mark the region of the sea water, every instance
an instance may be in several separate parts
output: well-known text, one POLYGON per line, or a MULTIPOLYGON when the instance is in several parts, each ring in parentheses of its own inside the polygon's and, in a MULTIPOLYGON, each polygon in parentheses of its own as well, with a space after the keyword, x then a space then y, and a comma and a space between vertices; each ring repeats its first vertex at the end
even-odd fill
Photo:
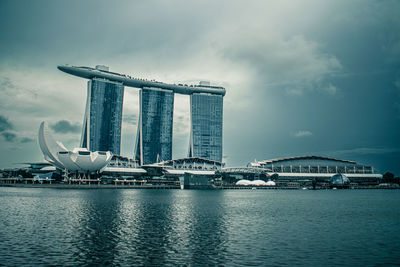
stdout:
POLYGON ((400 264, 400 190, 187 190, 154 190, 108 189, 80 190, 25 188, 2 188, 0 190, 0 265, 18 266, 23 265, 127 265, 132 266, 189 265, 193 266, 206 265, 289 265, 326 266, 337 265, 357 266, 390 264, 400 264))

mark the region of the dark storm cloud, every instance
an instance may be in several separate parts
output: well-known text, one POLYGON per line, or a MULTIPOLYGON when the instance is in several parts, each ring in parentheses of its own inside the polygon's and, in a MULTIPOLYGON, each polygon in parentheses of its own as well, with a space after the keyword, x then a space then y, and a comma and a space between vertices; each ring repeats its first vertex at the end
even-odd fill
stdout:
POLYGON ((0 116, 0 132, 2 132, 8 130, 12 130, 14 128, 10 121, 5 117, 1 115, 0 116))
POLYGON ((16 134, 12 132, 4 131, 5 132, 1 132, 1 134, 6 141, 8 142, 12 142, 16 141, 17 137, 17 135, 16 134))
POLYGON ((14 142, 18 141, 21 143, 26 143, 31 142, 34 140, 32 139, 27 137, 23 138, 18 138, 18 134, 13 131, 15 128, 7 118, 1 115, 0 116, 0 134, 6 142, 14 142))
MULTIPOLYGON (((56 71, 55 65, 65 63, 90 66, 106 64, 113 70, 148 78, 158 74, 161 80, 176 81, 206 79, 225 85, 227 92, 224 101, 224 158, 228 164, 242 166, 255 158, 261 159, 315 153, 325 154, 334 153, 370 163, 400 174, 400 168, 394 159, 400 158, 400 78, 399 74, 400 52, 400 1, 321 1, 317 0, 287 1, 119 1, 3 1, 0 5, 0 78, 0 92, 0 112, 4 118, 11 117, 14 128, 4 128, 3 132, 22 130, 21 136, 35 136, 40 120, 57 121, 64 117, 61 107, 73 105, 74 114, 69 114, 70 121, 52 124, 57 132, 80 133, 80 125, 71 123, 82 119, 85 105, 85 81, 56 71)), ((188 126, 187 105, 176 98, 174 136, 184 140, 177 145, 186 150, 188 126)), ((131 107, 122 120, 133 133, 138 120, 136 108, 131 107)), ((134 140, 131 132, 127 138, 134 140)), ((0 160, 10 162, 7 157, 0 160)))
MULTIPOLYGON (((382 157, 373 157, 372 165, 391 166, 399 172, 400 168, 387 161, 388 155, 399 157, 399 143, 400 125, 398 116, 399 98, 396 87, 396 73, 398 72, 400 55, 395 53, 400 38, 399 17, 400 1, 387 1, 341 2, 337 1, 332 7, 329 16, 325 16, 323 22, 314 25, 303 33, 302 41, 290 42, 291 38, 285 39, 279 49, 265 49, 272 46, 268 38, 258 46, 251 42, 259 39, 250 38, 247 47, 257 46, 257 50, 240 47, 229 54, 235 61, 243 62, 250 68, 256 68, 258 78, 254 76, 253 84, 261 93, 252 99, 254 121, 266 121, 270 127, 266 130, 260 130, 260 134, 256 133, 259 147, 264 147, 264 153, 257 148, 252 149, 258 153, 257 158, 268 158, 272 156, 293 155, 315 151, 323 154, 340 149, 349 152, 350 158, 362 153, 365 157, 379 153, 382 157), (296 129, 305 129, 313 133, 310 138, 296 139, 288 139, 284 132, 296 133, 296 129), (373 147, 386 147, 389 149, 358 149, 366 145, 373 147), (286 49, 282 49, 288 41, 291 45, 286 49), (292 56, 289 51, 297 51, 292 56), (279 53, 271 56, 267 53, 279 53)), ((252 147, 252 140, 243 146, 252 147)))
POLYGON ((0 10, 0 16, 3 22, 0 26, 1 37, 0 48, 5 56, 11 61, 22 60, 28 64, 49 64, 48 58, 52 64, 59 64, 65 60, 82 64, 95 63, 118 59, 122 61, 130 60, 125 55, 135 55, 137 59, 147 54, 158 58, 161 65, 163 61, 173 58, 180 59, 190 52, 191 46, 204 30, 218 18, 218 9, 204 9, 208 4, 194 3, 187 5, 183 0, 173 4, 163 1, 151 1, 147 3, 135 1, 121 1, 117 4, 106 1, 83 1, 55 2, 46 0, 35 2, 27 1, 23 3, 24 9, 31 11, 24 13, 23 20, 19 19, 21 11, 21 4, 13 1, 3 1, 0 10), (198 9, 203 9, 202 15, 198 16, 198 9), (46 54, 47 59, 43 58, 41 54, 46 54))
POLYGON ((62 120, 50 125, 51 126, 49 127, 57 133, 67 134, 68 133, 78 133, 81 131, 81 127, 78 123, 74 124, 73 124, 67 120, 62 120))

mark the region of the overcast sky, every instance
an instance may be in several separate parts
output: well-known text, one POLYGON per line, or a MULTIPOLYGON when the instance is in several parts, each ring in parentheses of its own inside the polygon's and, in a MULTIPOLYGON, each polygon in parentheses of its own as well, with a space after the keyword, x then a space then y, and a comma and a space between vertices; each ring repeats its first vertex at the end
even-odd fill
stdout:
MULTIPOLYGON (((71 149, 79 145, 86 98, 86 80, 60 72, 56 67, 61 64, 92 66, 103 64, 109 66, 110 70, 144 78, 174 83, 196 83, 203 79, 228 89, 224 101, 224 160, 228 166, 244 166, 250 161, 297 155, 320 155, 352 160, 373 166, 381 172, 390 171, 400 175, 400 1, 323 1, 319 0, 301 1, 58 1, 0 1, 0 150, 0 168, 17 167, 14 163, 44 161, 37 143, 37 133, 41 121, 48 121, 55 138, 71 149)), ((125 87, 122 133, 122 155, 133 157, 138 115, 138 89, 125 87)), ((186 157, 189 138, 189 96, 175 95, 173 158, 186 157)))

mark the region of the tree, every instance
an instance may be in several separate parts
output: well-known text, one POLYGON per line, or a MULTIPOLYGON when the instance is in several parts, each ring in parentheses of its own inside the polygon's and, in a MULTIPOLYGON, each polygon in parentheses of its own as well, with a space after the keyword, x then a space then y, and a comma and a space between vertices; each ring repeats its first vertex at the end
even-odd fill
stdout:
POLYGON ((312 185, 314 191, 316 189, 317 181, 314 177, 312 180, 312 185))
POLYGON ((386 172, 383 176, 382 182, 387 183, 393 183, 395 182, 395 178, 394 174, 390 172, 386 172))
POLYGON ((278 180, 279 176, 279 174, 275 173, 270 176, 271 180, 275 181, 278 180))

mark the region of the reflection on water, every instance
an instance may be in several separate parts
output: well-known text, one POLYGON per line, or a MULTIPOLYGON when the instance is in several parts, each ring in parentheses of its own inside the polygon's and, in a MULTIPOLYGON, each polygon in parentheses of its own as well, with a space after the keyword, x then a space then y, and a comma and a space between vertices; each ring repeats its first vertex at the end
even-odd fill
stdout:
POLYGON ((187 255, 186 259, 180 263, 184 263, 189 262, 194 265, 210 265, 221 264, 225 262, 225 256, 223 246, 226 239, 223 223, 225 219, 225 208, 224 204, 223 191, 184 191, 176 207, 182 209, 177 213, 175 225, 178 225, 175 233, 181 243, 177 246, 177 250, 183 255, 187 255))
POLYGON ((400 190, 270 191, 250 191, 142 190, 71 190, 8 188, 0 188, 0 263, 11 266, 26 265, 144 265, 148 266, 171 265, 306 265, 338 264, 353 265, 399 264, 400 260, 396 253, 399 249, 400 227, 400 190))
POLYGON ((112 264, 117 253, 117 247, 118 237, 117 233, 120 227, 121 191, 117 190, 108 190, 98 194, 86 194, 83 190, 79 200, 80 200, 74 208, 77 214, 77 218, 72 221, 77 234, 72 243, 76 245, 76 250, 73 256, 79 265, 84 264, 103 264, 108 265, 112 264))

